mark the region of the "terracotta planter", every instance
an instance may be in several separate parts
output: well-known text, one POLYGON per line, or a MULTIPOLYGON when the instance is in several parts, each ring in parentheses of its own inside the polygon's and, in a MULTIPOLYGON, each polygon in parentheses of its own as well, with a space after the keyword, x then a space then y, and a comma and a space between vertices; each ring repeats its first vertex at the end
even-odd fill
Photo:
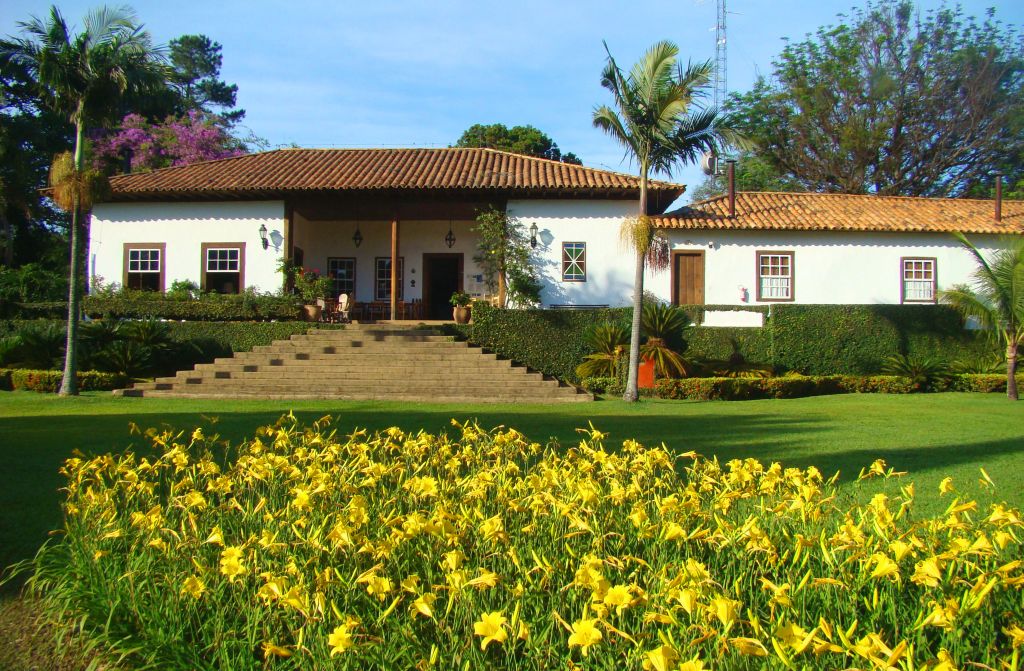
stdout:
POLYGON ((471 308, 468 306, 455 306, 453 309, 453 319, 458 324, 469 324, 471 313, 471 308))
POLYGON ((310 322, 315 322, 319 321, 322 313, 322 307, 318 305, 303 305, 304 313, 304 320, 310 322))
POLYGON ((638 388, 646 388, 644 389, 654 388, 655 384, 655 363, 653 359, 642 359, 639 365, 638 372, 638 388))

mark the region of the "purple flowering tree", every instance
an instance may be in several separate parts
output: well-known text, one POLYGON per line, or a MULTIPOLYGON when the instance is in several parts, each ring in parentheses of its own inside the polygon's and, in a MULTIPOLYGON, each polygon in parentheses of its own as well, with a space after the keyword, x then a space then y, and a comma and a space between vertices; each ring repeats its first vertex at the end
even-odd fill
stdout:
POLYGON ((112 169, 117 172, 124 171, 126 158, 133 172, 188 165, 196 162, 226 158, 248 153, 245 145, 227 131, 219 117, 200 111, 191 111, 180 117, 169 116, 162 123, 151 123, 139 114, 130 114, 124 117, 118 127, 93 137, 93 156, 97 168, 112 169))

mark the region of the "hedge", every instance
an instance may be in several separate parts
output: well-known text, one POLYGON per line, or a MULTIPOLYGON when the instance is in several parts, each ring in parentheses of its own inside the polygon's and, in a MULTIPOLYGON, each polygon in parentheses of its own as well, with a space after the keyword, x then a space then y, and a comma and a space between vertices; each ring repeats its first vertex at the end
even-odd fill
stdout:
MULTIPOLYGON (((855 393, 873 393, 906 394, 922 390, 908 378, 884 375, 866 376, 833 375, 829 376, 811 376, 792 375, 772 378, 701 378, 663 379, 656 381, 656 393, 658 397, 670 399, 711 400, 740 400, 774 398, 797 398, 820 395, 855 393)), ((1006 391, 1006 376, 966 374, 952 376, 942 390, 989 393, 1006 391)), ((1018 375, 1018 384, 1024 386, 1024 375, 1018 375)))
MULTIPOLYGON (((0 369, 0 389, 7 390, 22 390, 51 393, 55 393, 59 389, 64 372, 57 370, 0 369)), ((81 371, 76 374, 79 391, 106 391, 123 388, 127 385, 128 379, 122 375, 93 371, 81 371)))
MULTIPOLYGON (((83 298, 82 309, 84 314, 92 318, 151 318, 176 320, 225 321, 298 321, 301 316, 301 307, 294 296, 261 295, 250 293, 232 295, 204 294, 196 299, 185 297, 168 296, 151 292, 128 291, 112 295, 90 295, 83 298)), ((24 319, 43 318, 61 318, 67 315, 67 302, 60 301, 40 303, 19 303, 7 308, 7 312, 12 316, 24 319)))
MULTIPOLYGON (((694 327, 688 335, 688 359, 728 360, 738 353, 746 362, 782 371, 794 371, 809 375, 868 375, 880 372, 886 358, 899 353, 948 361, 992 353, 992 347, 982 334, 963 330, 960 315, 945 305, 772 305, 770 310, 765 306, 682 306, 693 317, 708 309, 750 309, 771 314, 763 328, 731 327, 694 327)), ((575 368, 588 352, 582 338, 590 326, 607 321, 630 322, 631 308, 584 310, 502 310, 483 304, 474 304, 473 324, 462 332, 468 340, 540 371, 570 381, 576 381, 575 368)))

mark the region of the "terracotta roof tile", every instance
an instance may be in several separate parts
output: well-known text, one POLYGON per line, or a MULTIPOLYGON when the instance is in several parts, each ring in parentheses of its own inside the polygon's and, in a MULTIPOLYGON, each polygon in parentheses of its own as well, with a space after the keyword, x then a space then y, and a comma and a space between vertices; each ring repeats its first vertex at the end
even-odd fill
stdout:
MULTIPOLYGON (((513 191, 588 191, 623 192, 638 190, 638 177, 489 149, 467 148, 437 149, 283 149, 179 167, 119 176, 111 179, 113 200, 161 197, 245 195, 286 192, 332 190, 404 190, 431 189, 513 191)), ((681 194, 685 187, 663 182, 651 182, 651 190, 666 193, 665 203, 681 194)))
POLYGON ((994 202, 990 200, 903 197, 838 194, 769 192, 737 192, 734 217, 728 217, 728 197, 722 196, 697 203, 653 218, 656 226, 671 229, 872 231, 877 232, 958 232, 979 234, 1024 233, 1024 201, 1003 201, 1001 222, 994 221, 994 202))

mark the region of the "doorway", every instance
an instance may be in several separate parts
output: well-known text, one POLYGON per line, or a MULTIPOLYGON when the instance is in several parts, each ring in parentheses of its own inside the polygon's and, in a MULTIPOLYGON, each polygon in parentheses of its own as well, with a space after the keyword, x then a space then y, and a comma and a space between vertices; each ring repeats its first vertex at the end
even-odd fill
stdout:
POLYGON ((674 305, 702 305, 705 301, 705 256, 703 251, 673 252, 672 274, 673 278, 672 299, 674 305))
POLYGON ((424 318, 432 320, 452 320, 452 306, 450 301, 452 294, 463 289, 463 253, 432 253, 423 255, 423 310, 424 318))

